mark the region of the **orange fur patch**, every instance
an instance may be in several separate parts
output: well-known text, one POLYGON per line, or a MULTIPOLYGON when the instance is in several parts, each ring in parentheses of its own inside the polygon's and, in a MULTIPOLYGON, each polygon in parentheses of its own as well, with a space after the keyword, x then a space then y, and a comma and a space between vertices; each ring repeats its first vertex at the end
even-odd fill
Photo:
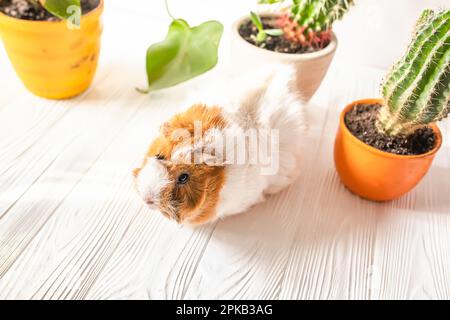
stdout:
MULTIPOLYGON (((209 166, 205 164, 180 164, 171 162, 171 156, 174 149, 182 142, 176 134, 178 129, 187 130, 192 138, 191 143, 194 141, 194 125, 197 121, 201 122, 202 134, 213 128, 218 129, 224 129, 227 124, 219 107, 208 107, 204 105, 194 105, 186 111, 176 115, 161 127, 160 134, 153 142, 148 150, 146 158, 153 157, 158 157, 166 167, 170 178, 171 184, 162 191, 161 198, 161 202, 160 209, 164 215, 174 218, 179 222, 186 221, 192 224, 201 224, 209 221, 213 219, 215 215, 215 209, 219 200, 220 191, 225 181, 225 168, 217 166, 209 166), (190 178, 188 182, 184 185, 177 185, 178 176, 184 173, 189 174, 190 178)), ((136 169, 135 176, 139 174, 140 169, 136 169)), ((146 163, 145 159, 142 168, 146 163)))

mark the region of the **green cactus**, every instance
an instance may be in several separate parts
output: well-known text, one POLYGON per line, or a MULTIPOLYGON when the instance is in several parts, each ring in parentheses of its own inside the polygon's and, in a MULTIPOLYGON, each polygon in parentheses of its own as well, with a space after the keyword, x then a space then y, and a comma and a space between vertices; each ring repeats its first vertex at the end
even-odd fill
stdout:
POLYGON ((425 10, 417 23, 414 37, 404 57, 396 63, 382 85, 382 94, 386 103, 381 110, 378 121, 378 130, 390 135, 409 134, 419 128, 448 117, 450 109, 449 103, 450 95, 450 10, 435 13, 430 10, 425 10))
MULTIPOLYGON (((336 20, 340 20, 349 9, 354 4, 354 0, 293 0, 293 3, 291 7, 291 19, 297 23, 300 27, 304 27, 306 32, 307 30, 317 32, 330 30, 333 24, 336 20)), ((259 4, 271 4, 284 2, 286 0, 259 0, 259 4)))
POLYGON ((293 18, 299 25, 315 32, 330 30, 335 20, 340 20, 354 3, 353 0, 294 0, 292 10, 293 18))
MULTIPOLYGON (((278 21, 278 26, 283 32, 284 37, 289 41, 299 43, 306 48, 312 48, 312 51, 322 49, 328 45, 331 40, 331 31, 333 23, 337 20, 340 20, 349 9, 354 4, 354 0, 293 0, 289 14, 281 15, 278 21)), ((262 4, 271 4, 284 2, 286 0, 258 0, 262 4)))

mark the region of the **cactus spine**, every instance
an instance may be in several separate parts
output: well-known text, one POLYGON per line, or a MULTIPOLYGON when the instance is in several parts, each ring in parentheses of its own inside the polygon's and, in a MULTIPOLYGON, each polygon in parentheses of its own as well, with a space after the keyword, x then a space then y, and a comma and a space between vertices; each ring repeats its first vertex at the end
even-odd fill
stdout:
POLYGON ((382 86, 382 93, 385 103, 379 115, 378 126, 380 131, 390 135, 408 134, 419 128, 447 117, 450 110, 449 102, 450 94, 450 10, 435 13, 430 10, 425 10, 417 23, 415 36, 403 58, 395 64, 392 70, 386 78, 382 86))
MULTIPOLYGON (((328 45, 331 40, 331 31, 333 23, 337 20, 341 19, 344 15, 354 3, 353 0, 293 0, 290 14, 282 15, 278 21, 278 27, 283 31, 284 37, 290 41, 300 43, 304 48, 318 49, 322 49, 328 45)), ((283 0, 260 0, 260 3, 270 4, 285 1, 283 0)))
POLYGON ((329 31, 336 20, 340 20, 353 4, 353 0, 294 0, 292 10, 292 19, 297 22, 299 26, 306 27, 305 32, 314 31, 312 32, 329 31))

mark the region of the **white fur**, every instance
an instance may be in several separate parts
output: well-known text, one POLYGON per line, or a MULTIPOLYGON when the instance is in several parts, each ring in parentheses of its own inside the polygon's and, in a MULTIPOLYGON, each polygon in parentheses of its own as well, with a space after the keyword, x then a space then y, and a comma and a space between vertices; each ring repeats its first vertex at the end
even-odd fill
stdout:
MULTIPOLYGON (((226 167, 226 181, 220 195, 220 200, 217 207, 216 217, 221 218, 226 216, 243 212, 247 210, 252 206, 264 200, 266 195, 276 193, 291 184, 298 174, 300 169, 302 139, 307 126, 303 111, 304 106, 300 99, 295 94, 292 89, 295 85, 293 68, 282 66, 275 71, 260 77, 260 81, 255 81, 259 75, 254 75, 251 80, 240 77, 236 78, 234 83, 242 93, 240 97, 235 95, 233 101, 223 104, 228 121, 232 121, 229 129, 239 130, 245 128, 274 129, 279 131, 279 171, 273 175, 261 175, 261 165, 230 165, 226 167), (254 87, 250 89, 248 83, 253 83, 254 87)), ((257 151, 250 146, 247 152, 251 154, 257 151)))
POLYGON ((165 186, 166 187, 169 182, 170 184, 168 173, 166 167, 154 158, 148 158, 146 164, 139 173, 136 179, 136 183, 138 191, 145 202, 153 201, 155 207, 159 204, 161 192, 165 186))
MULTIPOLYGON (((264 200, 266 195, 278 192, 289 185, 297 176, 300 166, 301 145, 306 126, 306 122, 303 115, 303 105, 292 89, 296 85, 294 79, 294 70, 290 67, 280 66, 273 70, 258 70, 246 75, 237 75, 225 78, 222 84, 215 83, 214 88, 202 90, 211 94, 211 98, 204 98, 196 101, 212 106, 217 105, 223 108, 223 115, 229 125, 221 134, 226 137, 235 135, 249 129, 279 130, 279 170, 270 176, 262 174, 263 165, 256 163, 235 164, 226 153, 222 159, 225 166, 225 183, 221 191, 215 217, 220 218, 245 211, 252 206, 264 200)), ((164 166, 155 159, 148 159, 147 165, 142 169, 137 178, 138 189, 144 199, 150 198, 157 204, 159 200, 160 192, 169 182, 168 175, 164 166)), ((203 137, 203 144, 214 144, 214 136, 221 136, 217 128, 203 137)), ((246 153, 247 157, 258 152, 259 145, 247 144, 246 153)), ((172 160, 180 160, 186 148, 182 148, 173 154, 172 160)), ((268 134, 257 142, 260 143, 269 138, 268 134)))

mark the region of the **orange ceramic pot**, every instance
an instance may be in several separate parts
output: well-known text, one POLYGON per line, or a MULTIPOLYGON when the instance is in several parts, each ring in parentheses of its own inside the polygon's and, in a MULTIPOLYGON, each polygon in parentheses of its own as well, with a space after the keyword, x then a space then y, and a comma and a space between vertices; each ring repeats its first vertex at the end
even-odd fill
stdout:
POLYGON ((103 12, 103 0, 99 0, 99 6, 92 11, 82 16, 80 29, 73 29, 69 28, 66 21, 31 21, 13 18, 0 12, 0 34, 2 38, 8 55, 16 72, 26 87, 33 93, 44 98, 55 99, 63 99, 75 96, 86 90, 92 82, 97 66, 100 50, 100 40, 102 31, 101 16, 103 12))
POLYGON ((340 117, 340 122, 336 139, 334 153, 335 163, 337 171, 345 186, 354 193, 364 198, 375 201, 383 201, 392 200, 400 197, 414 188, 426 174, 430 167, 437 151, 440 149, 442 142, 442 136, 440 131, 434 123, 431 126, 437 136, 437 142, 435 148, 426 154, 410 156, 397 155, 381 151, 364 143, 354 136, 348 129, 345 123, 344 118, 349 110, 358 104, 382 104, 384 100, 376 99, 367 99, 354 102, 345 108, 340 117))

